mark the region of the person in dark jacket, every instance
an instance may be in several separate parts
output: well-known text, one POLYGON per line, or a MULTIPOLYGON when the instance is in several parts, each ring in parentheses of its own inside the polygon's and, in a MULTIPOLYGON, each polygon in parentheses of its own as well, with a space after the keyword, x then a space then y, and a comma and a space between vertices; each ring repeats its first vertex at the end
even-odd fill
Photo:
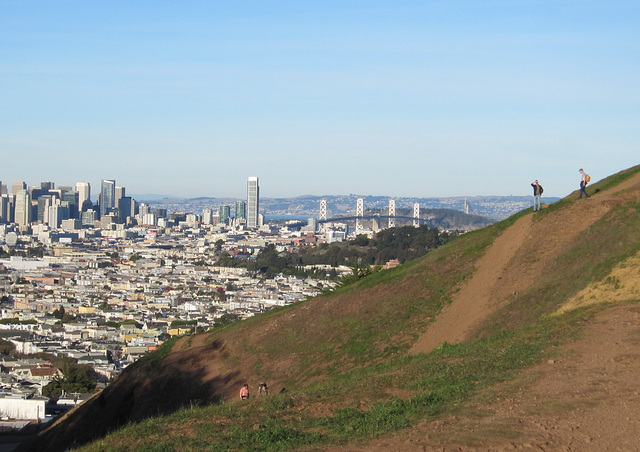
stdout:
POLYGON ((543 188, 542 187, 539 183, 537 179, 530 185, 533 187, 534 203, 534 211, 538 211, 541 210, 541 196, 543 192, 543 188))

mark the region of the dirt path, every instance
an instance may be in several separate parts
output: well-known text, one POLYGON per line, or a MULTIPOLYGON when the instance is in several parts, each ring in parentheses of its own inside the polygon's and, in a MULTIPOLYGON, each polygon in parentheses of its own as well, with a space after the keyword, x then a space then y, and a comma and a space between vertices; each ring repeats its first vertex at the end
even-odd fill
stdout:
POLYGON ((587 328, 583 339, 565 347, 560 359, 527 371, 530 376, 539 375, 536 382, 525 391, 521 390, 515 397, 496 407, 491 424, 497 421, 503 425, 512 425, 511 431, 521 435, 520 443, 532 444, 543 450, 601 451, 606 450, 638 450, 640 446, 640 417, 636 415, 640 410, 640 348, 640 306, 632 303, 613 307, 601 313, 587 328))
MULTIPOLYGON (((451 304, 447 305, 438 316, 437 320, 418 340, 411 349, 411 354, 428 353, 443 342, 458 343, 464 340, 469 330, 493 311, 495 297, 494 293, 508 264, 529 234, 533 215, 527 215, 519 220, 496 239, 486 252, 479 260, 476 266, 477 269, 470 281, 456 294, 451 304)), ((510 288, 503 288, 502 292, 508 292, 510 288)))
MULTIPOLYGON (((559 211, 535 221, 532 213, 520 219, 495 240, 476 264, 477 270, 469 281, 453 298, 451 304, 445 306, 435 321, 411 348, 411 354, 428 353, 443 342, 458 343, 468 339, 473 331, 486 319, 497 310, 506 304, 535 281, 536 275, 574 241, 576 236, 599 219, 624 198, 616 195, 621 192, 628 191, 626 198, 639 198, 640 173, 612 189, 594 194, 590 198, 581 200, 559 211)), ((570 197, 577 197, 577 193, 572 193, 570 197)))

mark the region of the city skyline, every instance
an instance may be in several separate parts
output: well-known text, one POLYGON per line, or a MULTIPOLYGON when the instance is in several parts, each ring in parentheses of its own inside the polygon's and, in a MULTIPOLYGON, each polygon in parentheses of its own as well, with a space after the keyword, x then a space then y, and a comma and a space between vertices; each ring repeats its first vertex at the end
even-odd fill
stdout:
MULTIPOLYGON (((499 220, 531 206, 531 196, 417 197, 357 194, 325 195, 312 195, 284 198, 261 197, 257 176, 248 176, 246 198, 242 199, 220 196, 188 198, 167 197, 151 198, 138 194, 126 196, 126 187, 116 184, 116 180, 102 180, 100 190, 94 199, 90 199, 91 187, 89 182, 77 182, 75 186, 58 184, 53 180, 34 185, 23 181, 7 184, 0 181, 0 185, 7 194, 0 196, 0 223, 19 223, 14 217, 22 212, 25 217, 20 222, 24 227, 27 223, 69 227, 70 223, 63 225, 63 220, 79 220, 84 228, 100 223, 100 227, 109 227, 114 224, 160 226, 159 219, 166 219, 168 214, 200 216, 207 225, 215 218, 224 223, 234 220, 235 226, 243 224, 251 230, 263 224, 265 218, 295 218, 304 219, 320 217, 325 219, 328 211, 337 217, 348 216, 358 211, 357 203, 364 199, 366 211, 379 212, 393 205, 401 209, 413 209, 417 208, 458 210, 499 220), (27 195, 25 199, 31 207, 26 213, 15 201, 21 191, 27 195), (249 216, 249 206, 256 211, 249 216)), ((546 196, 542 199, 549 204, 561 198, 546 196)))
MULTIPOLYGON (((32 189, 38 189, 43 184, 51 184, 56 190, 61 188, 75 192, 78 196, 77 202, 80 207, 86 199, 95 204, 99 202, 102 194, 103 184, 107 182, 113 191, 114 203, 124 195, 125 189, 128 194, 125 199, 134 198, 141 203, 147 201, 154 202, 161 201, 165 199, 183 201, 211 198, 223 202, 230 202, 235 203, 232 207, 234 212, 243 212, 240 216, 245 218, 251 191, 250 181, 253 180, 253 186, 257 186, 259 199, 290 199, 312 197, 351 197, 355 196, 396 199, 441 199, 454 198, 458 199, 479 197, 483 198, 498 197, 503 197, 503 195, 471 195, 449 196, 408 196, 402 195, 392 196, 387 194, 355 193, 346 193, 324 194, 309 193, 283 197, 266 197, 261 194, 261 187, 257 176, 244 177, 246 182, 244 193, 237 196, 233 196, 227 193, 211 193, 200 196, 188 197, 175 196, 171 193, 131 193, 123 186, 117 185, 117 179, 100 179, 99 183, 80 181, 66 185, 65 183, 59 184, 51 177, 54 181, 49 182, 19 181, 0 180, 0 190, 3 186, 7 194, 14 194, 23 187, 28 192, 32 189), (94 192, 92 187, 98 187, 94 192), (237 204, 242 203, 242 207, 237 204)), ((518 195, 504 195, 508 196, 529 197, 530 193, 518 195)), ((559 198, 545 193, 544 198, 561 199, 559 198)), ((116 207, 110 202, 109 207, 116 207)), ((236 181, 239 186, 241 181, 236 181)), ((258 199, 258 211, 260 209, 258 199)))
POLYGON ((76 182, 75 186, 69 185, 59 185, 56 189, 56 182, 50 181, 40 182, 40 185, 30 185, 24 181, 14 182, 9 185, 0 181, 0 225, 16 225, 21 232, 30 232, 30 227, 43 225, 58 229, 70 229, 96 227, 109 229, 114 227, 123 228, 141 225, 148 227, 165 227, 168 220, 174 223, 181 219, 191 225, 206 218, 205 224, 231 224, 235 227, 256 230, 264 225, 264 216, 260 209, 260 198, 259 177, 250 175, 247 179, 246 200, 232 200, 223 198, 226 202, 216 202, 196 210, 169 210, 164 206, 150 206, 154 200, 137 200, 131 196, 126 196, 127 191, 125 186, 117 184, 115 179, 102 179, 94 204, 91 199, 91 183, 84 181, 76 182), (212 207, 218 207, 218 215, 214 214, 212 207))
POLYGON ((578 187, 578 168, 584 168, 595 181, 636 164, 640 134, 637 129, 640 62, 634 45, 640 37, 640 5, 632 2, 553 1, 455 2, 370 1, 306 3, 281 2, 233 4, 195 1, 159 4, 155 2, 64 3, 37 1, 4 3, 0 19, 2 106, 0 113, 0 154, 3 158, 1 179, 48 180, 54 172, 59 180, 72 185, 79 174, 95 186, 106 176, 127 181, 129 193, 167 195, 188 198, 221 194, 242 200, 246 174, 261 174, 263 197, 360 193, 426 197, 492 195, 527 195, 532 181, 538 178, 549 196, 564 196, 578 187))

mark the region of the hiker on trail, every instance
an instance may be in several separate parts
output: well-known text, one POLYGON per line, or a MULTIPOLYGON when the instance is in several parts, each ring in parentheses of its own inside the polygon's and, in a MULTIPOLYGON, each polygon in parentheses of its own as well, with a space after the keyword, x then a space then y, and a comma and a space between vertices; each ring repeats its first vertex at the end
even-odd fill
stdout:
POLYGON ((533 187, 534 203, 534 212, 540 210, 541 210, 541 196, 543 192, 543 187, 539 184, 538 180, 536 180, 530 185, 533 187))
POLYGON ((242 388, 240 390, 240 396, 241 400, 244 400, 249 398, 249 386, 248 384, 244 384, 242 388))
POLYGON ((266 382, 262 381, 259 384, 259 395, 261 396, 268 395, 268 390, 266 382))
POLYGON ((591 197, 587 194, 586 189, 586 184, 590 181, 590 177, 582 168, 578 171, 581 173, 580 192, 579 198, 582 198, 583 194, 588 198, 591 197))

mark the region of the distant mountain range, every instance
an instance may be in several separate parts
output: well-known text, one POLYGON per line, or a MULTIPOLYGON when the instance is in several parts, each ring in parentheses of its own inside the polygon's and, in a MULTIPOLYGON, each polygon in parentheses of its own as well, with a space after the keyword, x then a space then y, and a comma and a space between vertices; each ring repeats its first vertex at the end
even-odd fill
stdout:
MULTIPOLYGON (((387 209, 390 199, 395 199, 397 214, 412 211, 413 205, 418 202, 421 209, 449 209, 464 212, 497 220, 502 220, 517 212, 532 206, 532 196, 486 196, 429 198, 374 196, 351 194, 347 195, 328 195, 324 196, 310 195, 288 198, 260 198, 260 211, 266 216, 288 216, 302 218, 319 217, 319 205, 322 198, 327 201, 327 218, 351 215, 355 215, 357 198, 363 198, 365 210, 370 213, 383 213, 387 209)), ((241 199, 235 198, 217 198, 213 197, 179 198, 166 195, 145 194, 143 195, 132 195, 137 201, 147 203, 153 208, 165 208, 170 212, 179 211, 201 213, 204 208, 216 209, 223 205, 232 205, 241 199)), ((552 203, 560 199, 556 197, 544 197, 542 203, 552 203)))

